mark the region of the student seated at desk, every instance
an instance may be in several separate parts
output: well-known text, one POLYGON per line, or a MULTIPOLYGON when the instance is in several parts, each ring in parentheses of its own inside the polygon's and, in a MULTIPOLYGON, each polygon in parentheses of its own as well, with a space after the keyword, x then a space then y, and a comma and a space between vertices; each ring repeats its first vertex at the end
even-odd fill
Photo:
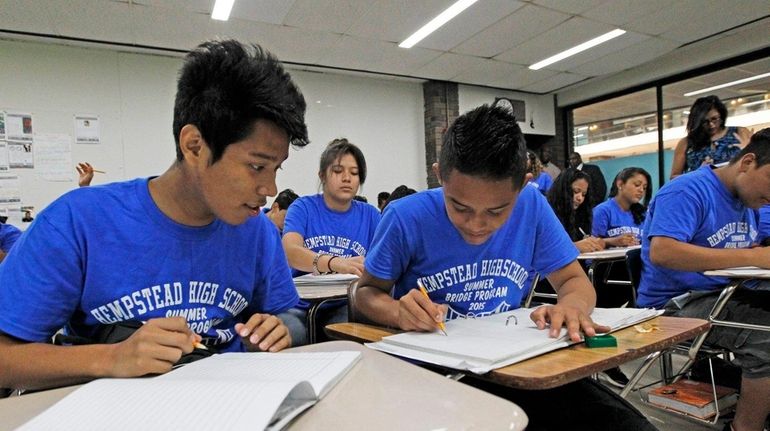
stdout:
POLYGON ((563 228, 580 252, 584 253, 603 250, 606 246, 601 239, 588 235, 591 228, 593 203, 591 202, 590 183, 590 178, 587 173, 571 168, 566 168, 556 179, 548 194, 548 202, 563 228))
POLYGON ((267 217, 278 229, 282 234, 285 223, 285 218, 289 207, 299 196, 291 189, 285 189, 278 194, 275 199, 270 208, 263 208, 263 211, 267 217))
MULTIPOLYGON (((295 277, 307 273, 336 273, 361 275, 364 260, 381 215, 374 206, 354 200, 360 185, 364 184, 367 174, 366 160, 360 149, 346 139, 334 139, 321 155, 318 175, 321 181, 323 193, 299 198, 290 206, 286 217, 282 243, 295 277)), ((307 344, 307 310, 310 305, 302 300, 298 306, 280 316, 289 328, 295 346, 307 344)), ((343 300, 321 309, 319 326, 347 321, 347 308, 343 300)))
MULTIPOLYGON (((578 253, 539 191, 533 187, 526 186, 526 154, 523 136, 513 116, 502 108, 484 105, 459 117, 445 134, 438 164, 433 168, 443 187, 417 193, 393 202, 385 212, 367 257, 358 295, 361 311, 370 319, 381 324, 406 330, 435 331, 445 318, 482 316, 517 308, 525 291, 530 267, 547 276, 559 294, 559 303, 538 308, 531 316, 538 327, 554 336, 565 326, 572 340, 579 340, 582 332, 588 335, 608 329, 597 325, 589 317, 595 302, 594 292, 584 272, 575 259, 578 253), (429 298, 418 291, 418 280, 427 288, 429 298)), ((653 429, 641 414, 608 390, 587 380, 546 391, 521 391, 475 381, 471 383, 522 405, 530 419, 530 429, 568 429, 577 430, 618 429, 653 429)))
MULTIPOLYGON (((758 238, 756 210, 770 201, 770 129, 764 129, 753 135, 749 143, 726 166, 716 169, 706 166, 678 178, 661 188, 650 205, 642 245, 643 270, 637 300, 639 306, 665 308, 670 315, 706 318, 727 280, 722 277, 707 277, 701 271, 741 266, 756 266, 770 269, 770 248, 754 247, 758 238)), ((760 431, 770 410, 770 332, 716 326, 711 331, 707 342, 734 352, 734 363, 742 368, 742 388, 732 429, 736 431, 760 431)), ((743 289, 736 291, 724 310, 730 321, 770 325, 770 292, 765 289, 743 289)))
POLYGON ((276 228, 259 211, 268 196, 276 195, 275 174, 287 157, 290 145, 301 147, 307 144, 304 98, 278 60, 258 46, 247 46, 231 40, 203 43, 186 56, 178 81, 173 127, 177 158, 161 176, 72 190, 48 206, 22 236, 0 268, 0 387, 33 389, 72 384, 100 377, 133 377, 166 372, 199 341, 217 351, 278 351, 291 345, 287 329, 275 315, 295 305, 298 299, 276 228), (92 339, 100 327, 124 320, 144 322, 125 342, 59 347, 48 343, 55 332, 65 326, 70 334, 92 339))
POLYGON ((651 177, 646 170, 636 167, 622 169, 616 177, 609 194, 611 198, 593 208, 592 235, 603 239, 607 247, 627 247, 640 244, 642 227, 646 214, 646 205, 651 197, 651 177))

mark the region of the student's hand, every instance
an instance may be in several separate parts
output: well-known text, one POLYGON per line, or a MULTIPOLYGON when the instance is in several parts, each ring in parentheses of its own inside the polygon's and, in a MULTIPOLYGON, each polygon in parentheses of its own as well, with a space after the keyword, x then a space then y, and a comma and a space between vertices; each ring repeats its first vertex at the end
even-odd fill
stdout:
POLYGON ((544 329, 550 324, 549 336, 555 338, 559 336, 561 328, 565 327, 571 340, 577 342, 581 341, 581 331, 587 336, 595 336, 597 332, 605 333, 610 331, 610 327, 605 326, 594 323, 588 314, 575 307, 558 304, 554 305, 548 305, 539 307, 531 313, 530 317, 540 330, 544 329))
POLYGON ((438 304, 434 303, 417 289, 413 289, 399 299, 398 322, 398 326, 401 330, 431 332, 439 329, 438 323, 443 322, 448 309, 447 304, 438 304))
POLYGON ((256 313, 245 323, 239 323, 235 325, 235 330, 242 338, 242 340, 248 351, 255 351, 276 352, 291 346, 291 340, 288 329, 279 318, 273 315, 256 313))
POLYGON ((192 352, 194 343, 199 342, 202 338, 190 330, 184 317, 170 317, 164 318, 150 319, 127 339, 119 343, 114 344, 114 355, 111 368, 107 373, 112 377, 135 377, 150 374, 160 374, 170 371, 172 367, 184 354, 192 352))
POLYGON ((352 274, 361 277, 364 269, 364 256, 354 256, 356 257, 342 258, 338 257, 330 261, 329 269, 340 274, 352 274))
POLYGON ((78 163, 76 169, 79 175, 79 179, 78 181, 79 187, 89 186, 94 176, 94 169, 89 163, 85 162, 83 163, 78 163))
POLYGON ((636 236, 630 233, 626 233, 612 238, 604 238, 606 245, 614 247, 628 247, 637 245, 640 243, 636 236))
POLYGON ((603 239, 596 237, 590 236, 574 243, 580 252, 583 253, 598 251, 605 249, 605 243, 603 239))

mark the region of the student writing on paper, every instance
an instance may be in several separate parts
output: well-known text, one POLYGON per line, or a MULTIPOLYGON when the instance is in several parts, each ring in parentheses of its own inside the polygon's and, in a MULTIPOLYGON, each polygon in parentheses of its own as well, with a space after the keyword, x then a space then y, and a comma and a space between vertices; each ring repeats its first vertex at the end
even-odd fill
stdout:
MULTIPOLYGON (((525 142, 514 117, 503 108, 484 105, 460 116, 445 134, 438 163, 433 168, 443 187, 412 194, 389 205, 376 232, 361 281, 358 300, 362 312, 370 319, 381 324, 407 330, 436 331, 443 320, 487 315, 517 308, 528 287, 526 283, 531 268, 547 276, 559 293, 559 303, 539 308, 530 316, 538 327, 556 336, 564 326, 572 339, 579 340, 582 332, 589 335, 609 329, 595 324, 589 316, 595 301, 594 292, 584 272, 576 260, 578 253, 540 192, 527 185, 525 142), (426 298, 417 288, 418 279, 429 293, 426 298)), ((582 381, 554 390, 529 392, 516 391, 492 384, 479 384, 485 389, 521 404, 529 416, 533 429, 601 429, 607 420, 619 429, 653 429, 642 416, 600 385, 587 381, 582 381), (562 409, 557 416, 552 413, 556 404, 562 409)))
MULTIPOLYGON (((758 237, 756 209, 770 202, 770 127, 754 134, 747 145, 725 166, 714 169, 709 164, 678 178, 662 187, 652 201, 644 228, 642 251, 643 267, 637 302, 640 306, 662 308, 677 316, 706 318, 720 292, 727 282, 726 278, 704 276, 701 271, 742 266, 770 267, 770 248, 755 247, 758 237)), ((736 431, 761 430, 770 410, 770 333, 718 326, 711 330, 707 342, 734 352, 736 364, 742 368, 741 394, 732 428, 736 431)), ((723 312, 731 321, 770 325, 770 291, 765 284, 755 289, 739 288, 727 303, 723 312)))
MULTIPOLYGON (((286 217, 282 242, 289 264, 293 269, 293 275, 297 276, 311 272, 317 275, 321 273, 335 273, 361 275, 364 259, 380 217, 376 207, 353 199, 367 178, 367 165, 363 154, 357 146, 343 138, 333 140, 321 155, 318 176, 321 182, 322 193, 299 198, 290 206, 286 217)), ((307 344, 306 316, 309 304, 301 300, 299 306, 280 316, 289 327, 295 345, 307 344)), ((347 308, 341 300, 322 309, 318 319, 322 325, 347 321, 347 308)))
POLYGON ((650 174, 642 168, 628 167, 619 172, 610 190, 609 199, 593 208, 592 235, 602 238, 607 247, 626 247, 640 244, 642 233, 642 227, 646 214, 646 205, 650 200, 652 192, 650 174))
POLYGON ((287 329, 275 315, 295 305, 298 299, 276 228, 260 213, 267 196, 276 195, 275 174, 287 157, 290 145, 301 147, 307 144, 304 98, 278 60, 258 46, 247 46, 231 40, 203 43, 187 55, 179 77, 173 124, 177 160, 161 176, 72 190, 44 209, 12 250, 0 269, 0 387, 39 388, 75 383, 98 377, 127 377, 166 372, 199 341, 218 351, 280 350, 290 345, 287 329), (125 320, 146 321, 125 341, 110 345, 56 346, 46 343, 64 325, 70 334, 90 338, 102 326, 125 320))
POLYGON ((548 194, 548 201, 562 226, 581 253, 603 250, 607 245, 599 238, 587 235, 590 231, 592 220, 592 209, 591 178, 585 172, 570 168, 566 168, 556 179, 548 194))

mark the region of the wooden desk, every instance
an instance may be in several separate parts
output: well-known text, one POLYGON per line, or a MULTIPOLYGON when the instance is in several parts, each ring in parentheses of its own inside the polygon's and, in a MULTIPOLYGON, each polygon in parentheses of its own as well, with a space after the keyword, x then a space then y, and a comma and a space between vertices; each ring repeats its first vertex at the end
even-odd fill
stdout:
POLYGON ((351 281, 349 280, 336 283, 320 283, 316 284, 304 283, 298 283, 295 278, 295 285, 300 298, 310 304, 307 313, 307 335, 309 344, 314 344, 317 340, 317 314, 323 305, 330 302, 347 298, 348 287, 351 281))
MULTIPOLYGON (((352 342, 335 341, 292 349, 296 351, 324 351, 357 350, 363 352, 362 360, 320 401, 304 413, 289 426, 290 430, 297 431, 333 429, 343 431, 365 429, 369 431, 403 429, 426 430, 458 430, 465 429, 488 430, 523 430, 528 422, 524 412, 515 404, 464 384, 452 380, 352 342)), ((0 399, 0 431, 13 430, 77 388, 69 387, 4 399, 0 399)))
MULTIPOLYGON (((659 329, 648 333, 640 333, 631 327, 613 333, 618 342, 618 346, 610 348, 588 348, 582 343, 566 348, 550 352, 535 358, 497 369, 483 375, 470 375, 518 389, 549 389, 582 379, 604 370, 613 368, 631 360, 662 350, 706 332, 710 323, 701 319, 681 318, 660 316, 647 322, 658 325, 659 329)), ((360 342, 378 341, 383 337, 398 332, 394 330, 355 323, 343 323, 326 326, 328 336, 360 342)))

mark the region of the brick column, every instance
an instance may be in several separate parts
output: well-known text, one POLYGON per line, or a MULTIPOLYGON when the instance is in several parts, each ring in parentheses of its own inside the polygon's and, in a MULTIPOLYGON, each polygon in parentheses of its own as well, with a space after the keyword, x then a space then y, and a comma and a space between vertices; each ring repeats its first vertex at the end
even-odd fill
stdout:
POLYGON ((434 188, 439 186, 438 181, 432 170, 432 164, 436 162, 440 152, 443 135, 447 128, 459 115, 458 87, 456 83, 437 81, 428 81, 423 84, 424 103, 425 145, 425 163, 428 188, 434 188))

